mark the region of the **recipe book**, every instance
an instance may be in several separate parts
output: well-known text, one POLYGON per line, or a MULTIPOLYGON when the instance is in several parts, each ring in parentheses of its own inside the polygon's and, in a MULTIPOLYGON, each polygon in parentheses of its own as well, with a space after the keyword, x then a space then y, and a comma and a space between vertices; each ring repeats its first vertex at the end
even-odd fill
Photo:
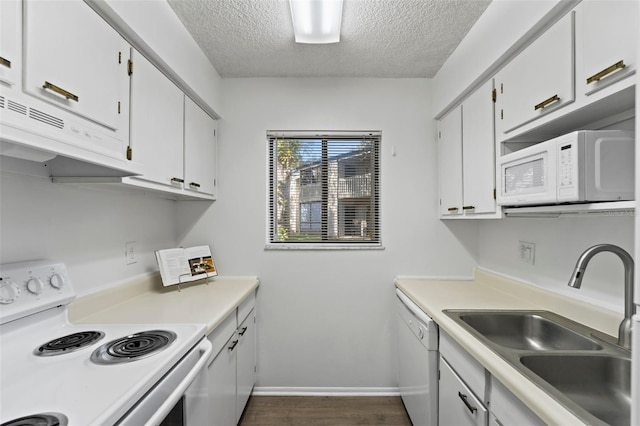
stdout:
POLYGON ((155 252, 163 284, 163 286, 167 286, 194 281, 210 277, 217 276, 217 271, 211 255, 210 246, 196 246, 188 248, 178 248, 159 250, 155 252))

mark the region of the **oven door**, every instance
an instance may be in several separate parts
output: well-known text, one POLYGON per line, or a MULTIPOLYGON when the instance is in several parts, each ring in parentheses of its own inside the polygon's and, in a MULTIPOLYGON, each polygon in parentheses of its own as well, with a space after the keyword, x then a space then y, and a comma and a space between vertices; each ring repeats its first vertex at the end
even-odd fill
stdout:
POLYGON ((135 407, 117 422, 117 426, 170 426, 195 426, 203 424, 203 420, 208 417, 207 401, 208 396, 205 366, 211 355, 212 349, 211 343, 206 339, 204 339, 193 349, 138 402, 135 407))

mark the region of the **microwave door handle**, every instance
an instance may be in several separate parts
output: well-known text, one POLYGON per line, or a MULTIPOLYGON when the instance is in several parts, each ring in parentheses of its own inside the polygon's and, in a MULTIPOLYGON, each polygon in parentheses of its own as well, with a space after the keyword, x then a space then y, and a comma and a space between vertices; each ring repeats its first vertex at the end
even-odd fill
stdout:
POLYGON ((145 424, 145 426, 156 426, 160 424, 171 410, 184 394, 187 389, 195 379, 207 362, 213 350, 211 343, 206 339, 204 339, 199 346, 198 350, 200 351, 201 357, 192 369, 188 374, 169 396, 166 401, 162 404, 154 414, 145 424))

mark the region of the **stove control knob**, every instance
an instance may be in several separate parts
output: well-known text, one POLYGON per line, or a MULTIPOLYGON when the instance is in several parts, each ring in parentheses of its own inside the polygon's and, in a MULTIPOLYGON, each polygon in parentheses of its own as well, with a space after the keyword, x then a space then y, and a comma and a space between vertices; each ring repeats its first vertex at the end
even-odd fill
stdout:
POLYGON ((49 281, 50 285, 56 289, 60 289, 64 286, 66 282, 64 277, 61 275, 57 273, 55 273, 50 277, 49 281))
POLYGON ((38 278, 32 278, 28 281, 27 282, 27 286, 26 286, 28 291, 33 294, 38 295, 43 291, 44 285, 42 281, 38 278))
POLYGON ((9 304, 15 302, 20 296, 20 288, 15 282, 7 281, 6 282, 0 281, 0 304, 9 304))

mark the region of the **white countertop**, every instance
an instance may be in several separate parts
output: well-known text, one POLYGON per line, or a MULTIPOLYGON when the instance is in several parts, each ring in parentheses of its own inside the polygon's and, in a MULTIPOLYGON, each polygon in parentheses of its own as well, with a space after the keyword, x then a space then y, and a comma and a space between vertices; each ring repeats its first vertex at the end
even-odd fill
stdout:
POLYGON ((547 424, 558 425, 583 425, 584 423, 555 400, 441 311, 448 309, 521 309, 548 310, 616 337, 617 329, 623 315, 538 288, 477 269, 474 280, 464 281, 431 280, 425 279, 398 279, 395 284, 400 289, 433 319, 445 331, 471 354, 492 374, 547 424))
POLYGON ((178 286, 162 287, 158 273, 112 289, 78 298, 69 307, 69 321, 76 323, 130 323, 134 324, 167 323, 201 323, 207 325, 207 334, 211 333, 239 304, 259 286, 259 280, 255 277, 220 277, 210 278, 208 283, 201 281, 183 285, 178 290, 178 286))

